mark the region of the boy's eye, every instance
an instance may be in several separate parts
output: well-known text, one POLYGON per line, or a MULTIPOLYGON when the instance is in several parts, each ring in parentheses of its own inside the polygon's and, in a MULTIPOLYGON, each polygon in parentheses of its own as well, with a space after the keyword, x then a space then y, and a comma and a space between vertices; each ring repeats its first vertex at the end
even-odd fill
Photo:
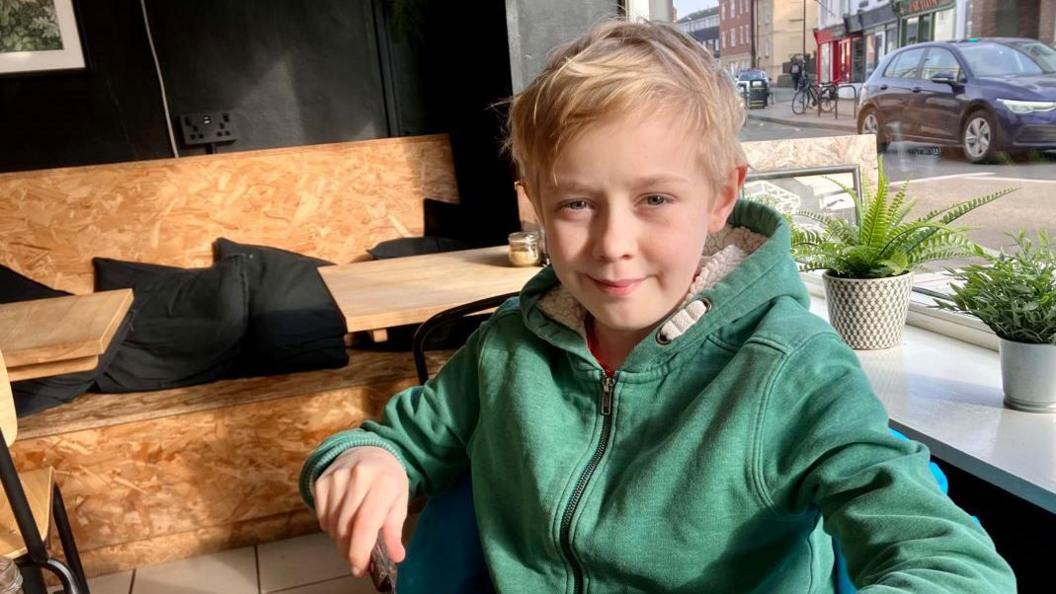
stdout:
POLYGON ((656 194, 654 195, 650 195, 645 198, 645 203, 649 206, 660 206, 670 201, 668 197, 663 195, 656 194))
POLYGON ((571 210, 582 210, 587 208, 590 206, 586 200, 574 200, 568 202, 564 204, 564 208, 571 210))

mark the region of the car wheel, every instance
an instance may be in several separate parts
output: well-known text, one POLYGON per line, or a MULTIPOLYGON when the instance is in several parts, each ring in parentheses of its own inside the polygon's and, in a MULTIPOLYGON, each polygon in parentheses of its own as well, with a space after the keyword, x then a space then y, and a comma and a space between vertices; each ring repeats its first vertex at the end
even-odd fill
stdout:
POLYGON ((992 159, 999 151, 997 133, 997 128, 991 115, 986 110, 978 110, 971 113, 964 121, 961 133, 961 145, 965 158, 973 163, 983 163, 992 159))
POLYGON ((858 129, 858 134, 875 134, 877 141, 877 149, 878 153, 882 153, 886 151, 888 143, 883 134, 878 113, 875 109, 869 108, 864 110, 859 118, 858 129))

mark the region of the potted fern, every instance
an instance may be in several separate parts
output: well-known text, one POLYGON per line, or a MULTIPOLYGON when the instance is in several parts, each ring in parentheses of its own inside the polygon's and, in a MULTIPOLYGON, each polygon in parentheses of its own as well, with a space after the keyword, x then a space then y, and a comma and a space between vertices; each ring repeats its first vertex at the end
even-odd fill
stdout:
POLYGON ((866 188, 866 196, 859 198, 857 193, 844 186, 840 186, 855 202, 854 222, 811 211, 798 210, 794 214, 808 221, 807 225, 793 224, 792 244, 794 254, 802 270, 824 270, 824 281, 830 321, 842 338, 854 349, 884 349, 900 344, 912 287, 912 272, 929 262, 973 255, 975 246, 965 235, 966 227, 952 227, 951 223, 974 210, 1015 190, 1010 188, 931 211, 916 219, 906 220, 916 202, 906 197, 906 185, 892 195, 880 162, 877 189, 866 188))
POLYGON ((958 270, 948 270, 954 281, 951 298, 937 303, 940 308, 968 313, 975 316, 992 329, 999 338, 1003 385, 1006 405, 1012 408, 1034 412, 1056 412, 1056 249, 1045 232, 1039 230, 1037 242, 1031 241, 1022 231, 1013 237, 1018 249, 1011 253, 1003 251, 994 256, 978 247, 976 254, 985 260, 987 264, 973 264, 958 270))

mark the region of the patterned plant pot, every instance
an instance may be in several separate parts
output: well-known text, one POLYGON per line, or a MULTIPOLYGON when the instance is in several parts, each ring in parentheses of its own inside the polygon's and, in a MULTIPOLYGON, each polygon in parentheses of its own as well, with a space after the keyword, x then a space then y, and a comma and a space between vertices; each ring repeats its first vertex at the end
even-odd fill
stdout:
POLYGON ((834 277, 827 271, 823 274, 830 322, 847 344, 857 350, 887 349, 900 345, 907 315, 912 285, 912 274, 908 273, 893 277, 870 279, 853 279, 834 277))
POLYGON ((1056 345, 1022 343, 1001 338, 1000 343, 1000 353, 1005 405, 1011 408, 1032 412, 1056 413, 1056 345))

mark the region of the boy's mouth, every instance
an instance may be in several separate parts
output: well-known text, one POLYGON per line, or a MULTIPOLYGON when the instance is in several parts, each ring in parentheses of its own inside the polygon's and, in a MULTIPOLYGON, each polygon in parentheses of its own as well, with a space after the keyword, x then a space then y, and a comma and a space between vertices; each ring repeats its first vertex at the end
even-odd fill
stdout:
POLYGON ((598 279, 590 277, 598 289, 604 294, 616 297, 625 296, 633 292, 644 279, 640 278, 636 279, 628 279, 608 280, 598 279))

